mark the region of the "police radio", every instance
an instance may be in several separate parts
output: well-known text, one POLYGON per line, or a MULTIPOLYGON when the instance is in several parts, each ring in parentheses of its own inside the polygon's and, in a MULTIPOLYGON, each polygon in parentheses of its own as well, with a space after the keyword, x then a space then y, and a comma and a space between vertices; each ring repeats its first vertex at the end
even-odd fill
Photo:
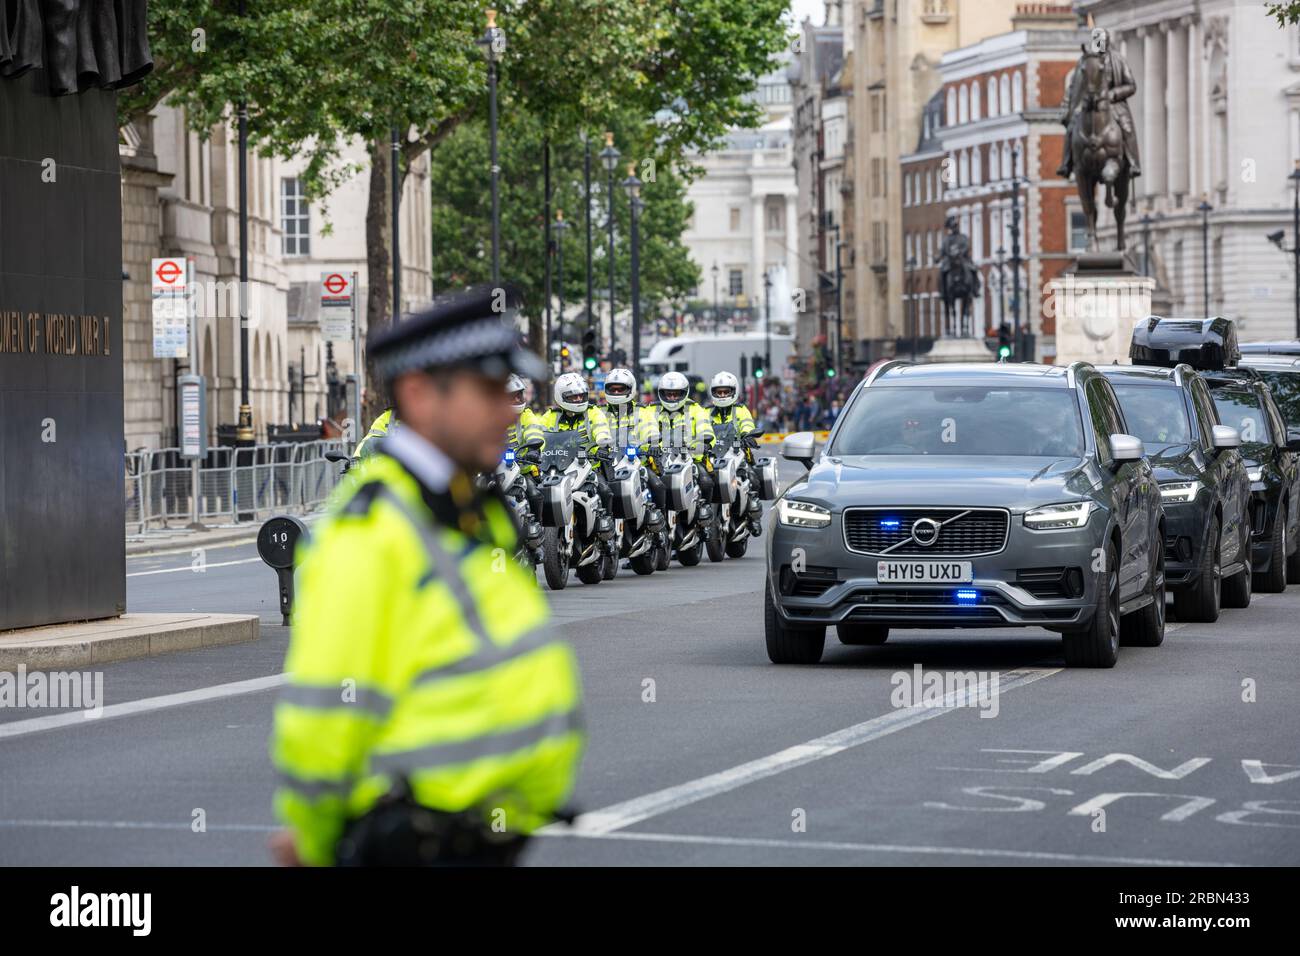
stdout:
POLYGON ((299 540, 310 537, 308 529, 303 521, 293 515, 279 515, 268 519, 260 528, 257 538, 257 550, 263 562, 277 572, 280 608, 284 625, 289 625, 294 597, 295 557, 299 540))

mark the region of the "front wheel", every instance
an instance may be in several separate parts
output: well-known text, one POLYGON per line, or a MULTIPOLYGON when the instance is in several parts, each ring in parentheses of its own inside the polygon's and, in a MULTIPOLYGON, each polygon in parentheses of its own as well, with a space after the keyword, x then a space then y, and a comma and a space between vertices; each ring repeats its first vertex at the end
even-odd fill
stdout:
POLYGON ((1201 557, 1199 581, 1194 588, 1180 590, 1175 593, 1174 609, 1179 621, 1209 623, 1217 621, 1220 612, 1222 587, 1220 549, 1220 523, 1215 517, 1212 521, 1207 545, 1201 557))
POLYGON ((1140 610, 1124 618, 1121 623, 1121 643, 1128 646, 1156 647, 1162 644, 1164 638, 1166 611, 1166 595, 1163 546, 1162 540, 1157 545, 1152 568, 1151 603, 1140 610))
POLYGON ((727 556, 733 558, 739 558, 744 557, 747 551, 749 536, 747 535, 737 540, 728 541, 725 546, 727 556))
POLYGON ((557 527, 546 527, 543 533, 543 570, 546 583, 551 590, 562 590, 567 586, 569 567, 569 548, 557 527))
POLYGON ((1269 569, 1266 573, 1254 575, 1253 586, 1262 593, 1279 593, 1285 590, 1288 577, 1288 566, 1287 555, 1288 541, 1286 531, 1288 518, 1286 504, 1281 503, 1277 514, 1272 538, 1269 569))
POLYGON ((723 561, 726 555, 724 530, 720 517, 719 518, 711 522, 705 540, 705 545, 710 561, 715 563, 723 561))
POLYGON ((789 664, 806 665, 819 663, 824 652, 825 636, 825 627, 792 628, 784 624, 777 610, 768 583, 765 587, 764 619, 766 648, 770 661, 775 664, 789 664))
POLYGON ((1063 636, 1065 663, 1072 667, 1110 668, 1115 665, 1118 655, 1120 621, 1119 616, 1119 575, 1117 549, 1112 542, 1106 547, 1103 579, 1099 583, 1099 593, 1096 609, 1089 625, 1081 630, 1066 632, 1063 636))

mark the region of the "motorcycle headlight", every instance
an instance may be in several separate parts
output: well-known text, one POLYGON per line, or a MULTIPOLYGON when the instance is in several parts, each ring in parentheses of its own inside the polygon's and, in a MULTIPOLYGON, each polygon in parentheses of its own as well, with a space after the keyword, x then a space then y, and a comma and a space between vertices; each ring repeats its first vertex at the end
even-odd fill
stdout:
POLYGON ((1160 488, 1162 499, 1165 503, 1184 503, 1194 501, 1201 488, 1201 483, 1197 481, 1175 481, 1161 483, 1160 488))
POLYGON ((811 528, 824 528, 830 524, 830 510, 811 503, 783 498, 778 503, 778 518, 781 524, 794 527, 811 528))
POLYGON ((1262 481, 1262 468, 1256 468, 1254 469, 1248 470, 1248 479, 1253 483, 1262 481))
POLYGON ((1033 530, 1052 530, 1085 527, 1093 508, 1093 503, 1090 499, 1044 506, 1026 511, 1023 520, 1024 525, 1033 530))

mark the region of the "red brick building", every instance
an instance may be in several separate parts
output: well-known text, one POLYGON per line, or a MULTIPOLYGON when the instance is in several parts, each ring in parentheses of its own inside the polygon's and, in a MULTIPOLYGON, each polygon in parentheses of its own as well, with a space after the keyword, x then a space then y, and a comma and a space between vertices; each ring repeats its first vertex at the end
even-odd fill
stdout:
MULTIPOLYGON (((1087 34, 1068 4, 1021 3, 1011 32, 944 54, 939 70, 944 84, 925 112, 941 114, 942 122, 915 152, 902 158, 905 258, 914 257, 921 266, 915 303, 921 316, 920 329, 937 337, 980 338, 1003 322, 1016 326, 1014 259, 1017 253, 1013 224, 1018 220, 1020 316, 1023 330, 1034 336, 1034 358, 1050 362, 1055 357, 1055 321, 1046 307, 1046 286, 1073 262, 1083 243, 1081 208, 1073 184, 1056 176, 1065 132, 1059 124, 1066 83, 1087 34), (982 294, 975 300, 975 322, 964 326, 927 318, 942 315, 941 304, 935 303, 932 314, 927 288, 937 289, 937 246, 946 214, 958 216, 961 231, 971 239, 972 256, 984 277, 982 294), (926 201, 925 179, 938 163, 942 171, 943 197, 936 206, 926 201), (936 220, 940 231, 937 239, 932 236, 936 220)), ((954 342, 936 349, 935 359, 958 355, 954 342)))

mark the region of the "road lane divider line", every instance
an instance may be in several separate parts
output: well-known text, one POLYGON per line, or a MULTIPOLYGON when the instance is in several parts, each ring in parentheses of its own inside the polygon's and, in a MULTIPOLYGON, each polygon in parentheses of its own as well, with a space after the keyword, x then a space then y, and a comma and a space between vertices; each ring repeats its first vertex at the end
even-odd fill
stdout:
MULTIPOLYGON (((30 819, 0 819, 0 828, 86 829, 149 830, 192 830, 192 822, 165 822, 141 821, 30 819)), ((205 823, 205 832, 276 832, 284 828, 274 824, 221 824, 205 823)))
POLYGON ((640 832, 582 832, 562 827, 548 827, 537 833, 550 837, 564 837, 686 844, 764 848, 786 848, 812 850, 996 858, 1048 862, 1077 863, 1096 863, 1116 865, 1186 867, 1237 867, 1243 864, 1150 858, 1097 855, 1062 852, 950 846, 887 844, 764 838, 753 838, 640 832))
POLYGON ((986 677, 977 684, 949 691, 938 704, 917 703, 749 762, 704 777, 579 815, 572 825, 554 824, 542 829, 570 833, 607 834, 743 786, 842 752, 956 710, 973 706, 976 700, 989 698, 1059 673, 1063 668, 1022 668, 999 675, 996 693, 986 677))
POLYGON ((104 706, 98 717, 87 716, 87 711, 79 710, 0 724, 0 740, 73 726, 93 726, 110 719, 137 715, 182 706, 275 689, 286 683, 289 675, 283 673, 274 675, 200 688, 187 691, 104 706))
POLYGON ((258 557, 242 559, 221 562, 205 563, 196 568, 192 565, 186 565, 178 567, 126 573, 127 578, 168 573, 174 573, 186 571, 197 574, 202 573, 208 569, 212 568, 253 563, 261 563, 262 559, 258 557))

